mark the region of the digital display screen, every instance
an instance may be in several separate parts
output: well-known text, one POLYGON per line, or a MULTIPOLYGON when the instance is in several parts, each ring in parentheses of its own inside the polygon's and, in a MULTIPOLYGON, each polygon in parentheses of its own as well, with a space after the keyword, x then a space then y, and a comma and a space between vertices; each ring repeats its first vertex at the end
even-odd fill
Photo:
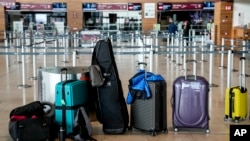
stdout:
POLYGON ((67 11, 67 4, 65 3, 53 3, 52 5, 53 11, 67 11))
POLYGON ((7 10, 20 10, 21 6, 20 3, 16 3, 13 5, 6 5, 5 8, 7 10))
POLYGON ((203 9, 208 9, 211 10, 209 9, 213 10, 214 8, 214 2, 203 2, 203 9))
POLYGON ((139 11, 143 8, 142 7, 141 3, 128 3, 128 10, 131 11, 139 11))
POLYGON ((97 4, 95 3, 83 3, 82 8, 83 6, 83 11, 94 10, 98 9, 97 8, 97 4))
POLYGON ((167 11, 172 9, 172 4, 168 3, 164 3, 160 2, 157 4, 157 10, 162 11, 167 11))

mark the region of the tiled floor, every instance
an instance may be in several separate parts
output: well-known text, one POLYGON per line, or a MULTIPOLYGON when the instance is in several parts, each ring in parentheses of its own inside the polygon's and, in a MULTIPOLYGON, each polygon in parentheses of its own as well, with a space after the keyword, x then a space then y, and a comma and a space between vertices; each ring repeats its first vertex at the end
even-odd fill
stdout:
MULTIPOLYGON (((167 121, 168 133, 159 133, 155 136, 153 136, 149 133, 142 132, 138 130, 134 129, 121 135, 107 135, 102 132, 102 125, 96 121, 92 122, 94 130, 93 137, 99 141, 125 141, 129 140, 144 141, 224 141, 229 141, 229 124, 236 124, 232 122, 224 122, 224 99, 226 84, 227 69, 219 68, 220 64, 221 54, 213 54, 213 60, 212 79, 211 84, 215 84, 219 87, 211 86, 210 89, 209 95, 210 133, 206 134, 203 130, 181 130, 178 132, 174 132, 172 126, 172 111, 170 101, 172 93, 172 87, 174 79, 183 74, 183 65, 178 65, 163 54, 154 54, 153 57, 152 66, 150 63, 150 56, 146 54, 146 60, 148 63, 148 71, 152 67, 152 71, 155 73, 160 73, 167 80, 167 121)), ((0 55, 0 98, 0 110, 1 108, 0 117, 0 141, 10 141, 8 130, 9 112, 16 107, 30 102, 37 99, 37 80, 30 80, 29 78, 33 76, 33 65, 31 56, 25 56, 23 61, 21 57, 17 59, 17 56, 11 55, 7 64, 5 55, 0 55), (26 84, 32 87, 26 88, 18 87, 19 85, 23 85, 24 79, 26 84), (17 63, 18 60, 22 61, 21 63, 17 63), (24 69, 26 73, 22 73, 24 69)), ((138 55, 132 54, 116 54, 115 57, 124 91, 124 96, 127 97, 128 87, 128 79, 135 74, 137 67, 138 55)), ((209 80, 209 65, 209 55, 205 53, 205 59, 208 62, 199 62, 197 65, 197 74, 202 75, 209 80)), ((91 54, 79 54, 76 64, 78 66, 90 66, 91 54)), ((72 56, 65 56, 69 63, 62 63, 63 59, 63 55, 60 55, 58 59, 58 66, 72 66, 72 56)), ((40 66, 44 67, 44 57, 41 55, 36 55, 36 67, 40 66)), ((46 66, 54 66, 54 55, 47 55, 46 66)), ((238 76, 239 72, 232 72, 232 85, 238 85, 238 76)), ((239 55, 234 55, 234 68, 239 69, 239 55)), ((250 63, 248 59, 246 62, 246 72, 250 73, 250 63)), ((239 122, 238 124, 250 124, 250 120, 248 119, 239 122)), ((247 76, 246 81, 247 88, 250 88, 250 81, 247 76)), ((224 65, 227 66, 227 54, 224 57, 224 65)), ((197 60, 201 60, 201 55, 197 53, 197 60)), ((121 51, 124 49, 117 49, 115 51, 121 51)), ((1 49, 1 53, 6 50, 1 49)), ((191 69, 190 64, 187 68, 191 69)), ((130 109, 129 104, 127 109, 130 109)), ((192 73, 189 70, 188 73, 192 73)), ((192 57, 191 55, 187 57, 192 57)))

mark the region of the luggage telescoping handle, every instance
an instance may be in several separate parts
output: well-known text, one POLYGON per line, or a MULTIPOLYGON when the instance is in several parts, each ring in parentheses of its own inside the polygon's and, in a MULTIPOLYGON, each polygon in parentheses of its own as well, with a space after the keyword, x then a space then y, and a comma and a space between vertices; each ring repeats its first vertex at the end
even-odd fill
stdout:
MULTIPOLYGON (((196 72, 196 68, 197 70, 196 66, 197 62, 196 60, 186 60, 185 63, 187 63, 185 64, 193 62, 193 73, 194 79, 195 81, 197 77, 196 72)), ((188 77, 187 72, 187 68, 185 68, 185 78, 187 81, 188 77)), ((188 65, 186 65, 186 66, 187 66, 188 65)))
POLYGON ((66 123, 66 113, 65 106, 66 108, 65 93, 64 86, 65 86, 67 79, 67 68, 62 68, 61 71, 61 75, 62 89, 61 88, 62 92, 62 95, 61 104, 63 108, 62 113, 62 127, 61 127, 63 132, 65 133, 66 123), (63 82, 62 76, 63 78, 63 73, 65 70, 65 82, 63 82))
POLYGON ((138 62, 138 67, 139 69, 142 64, 145 74, 145 79, 147 77, 147 73, 146 69, 147 63, 145 62, 138 62))
POLYGON ((65 79, 67 82, 67 68, 62 68, 61 71, 61 83, 63 81, 62 76, 63 78, 63 73, 65 70, 65 79))
POLYGON ((240 57, 240 76, 239 74, 240 87, 243 87, 245 90, 246 86, 246 81, 245 66, 245 57, 240 57))
POLYGON ((227 88, 230 88, 231 86, 231 78, 232 64, 231 66, 232 62, 232 58, 233 50, 228 50, 228 58, 227 69, 228 67, 227 72, 227 88))

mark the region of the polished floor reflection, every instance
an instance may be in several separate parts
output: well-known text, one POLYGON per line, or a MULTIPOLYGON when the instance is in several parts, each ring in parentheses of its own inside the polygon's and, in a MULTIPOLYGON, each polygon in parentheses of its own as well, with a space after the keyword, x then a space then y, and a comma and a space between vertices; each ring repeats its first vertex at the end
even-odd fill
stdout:
MULTIPOLYGON (((227 81, 227 55, 224 56, 223 68, 221 66, 221 54, 217 53, 211 56, 208 54, 200 55, 202 54, 196 54, 196 58, 198 62, 197 67, 197 75, 202 75, 210 81, 209 103, 210 125, 210 133, 206 134, 203 130, 180 129, 179 132, 174 132, 172 126, 172 110, 170 101, 172 94, 172 82, 179 76, 184 74, 183 59, 183 55, 177 55, 172 57, 165 54, 143 55, 139 54, 120 54, 116 53, 115 57, 123 87, 125 97, 127 96, 128 88, 128 80, 136 73, 138 59, 144 59, 148 64, 146 70, 161 74, 167 80, 167 121, 168 133, 157 133, 155 137, 149 133, 140 131, 135 129, 128 131, 124 134, 120 135, 107 135, 102 132, 102 125, 96 121, 92 122, 94 133, 93 137, 99 141, 125 141, 129 140, 144 141, 225 141, 229 141, 229 128, 230 124, 250 124, 250 120, 248 119, 235 123, 230 121, 224 122, 224 99, 227 81), (211 62, 211 58, 212 56, 212 65, 211 62)), ((16 107, 30 102, 37 99, 37 80, 29 79, 33 77, 38 67, 55 66, 56 63, 59 66, 70 66, 74 65, 79 66, 89 66, 91 62, 91 54, 82 54, 80 53, 75 61, 72 59, 72 55, 61 55, 57 56, 57 61, 55 64, 55 55, 51 55, 45 56, 37 54, 34 68, 34 60, 33 56, 24 56, 12 55, 8 56, 2 55, 0 57, 0 79, 1 83, 0 88, 0 110, 1 108, 0 117, 1 117, 0 124, 0 141, 11 141, 8 131, 8 123, 10 110, 16 107)), ((238 77, 239 71, 232 71, 232 86, 240 85, 238 77)), ((234 55, 233 67, 237 70, 239 70, 239 59, 240 55, 234 55)), ((250 64, 249 60, 246 60, 246 72, 250 73, 250 64)), ((250 89, 250 81, 248 76, 246 79, 246 87, 250 89)), ((192 65, 187 65, 188 73, 192 73, 192 65)), ((186 58, 193 58, 193 54, 188 54, 186 58)), ((122 48, 114 50, 117 52, 125 50, 122 48)), ((128 109, 130 109, 130 105, 128 105, 128 109)), ((5 51, 3 48, 1 52, 5 51)))

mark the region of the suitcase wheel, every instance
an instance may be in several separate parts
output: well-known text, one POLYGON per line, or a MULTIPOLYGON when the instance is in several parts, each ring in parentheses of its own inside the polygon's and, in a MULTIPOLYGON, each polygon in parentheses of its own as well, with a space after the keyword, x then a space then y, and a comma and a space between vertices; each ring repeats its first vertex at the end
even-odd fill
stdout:
POLYGON ((240 118, 241 117, 235 117, 234 122, 237 123, 239 122, 240 118))
POLYGON ((156 135, 156 131, 153 131, 152 134, 152 136, 155 136, 156 135))
POLYGON ((224 119, 224 121, 227 121, 228 120, 228 116, 225 116, 224 119))
POLYGON ((237 123, 240 121, 237 119, 235 119, 234 122, 237 123))
POLYGON ((206 129, 206 133, 210 133, 210 130, 208 129, 206 129))
POLYGON ((132 130, 132 126, 128 126, 128 130, 132 130))

